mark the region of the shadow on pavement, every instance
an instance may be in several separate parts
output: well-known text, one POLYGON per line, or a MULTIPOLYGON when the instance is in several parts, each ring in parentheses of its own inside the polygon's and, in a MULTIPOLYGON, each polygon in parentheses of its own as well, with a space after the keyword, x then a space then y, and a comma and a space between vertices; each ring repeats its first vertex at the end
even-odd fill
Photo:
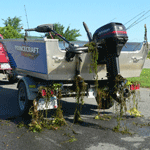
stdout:
MULTIPOLYGON (((5 87, 1 86, 0 89, 0 101, 1 99, 0 108, 0 119, 5 120, 10 120, 10 121, 15 123, 16 124, 23 121, 26 125, 30 123, 31 119, 31 115, 30 117, 29 115, 23 118, 24 117, 19 117, 19 115, 17 105, 17 89, 3 88, 5 87)), ((60 100, 62 106, 63 114, 65 118, 65 119, 71 123, 73 123, 73 119, 74 118, 70 119, 70 116, 74 116, 74 112, 76 107, 76 102, 70 102, 65 100, 60 100)), ((81 115, 91 115, 92 117, 93 113, 96 117, 97 113, 97 105, 94 105, 85 103, 82 107, 81 115)), ((52 117, 55 113, 56 110, 48 110, 48 118, 52 117)), ((5 82, 0 81, 0 85, 1 85, 6 85, 10 83, 3 81, 5 82)), ((110 114, 113 112, 108 112, 102 112, 102 114, 110 114)), ((16 86, 15 84, 14 86, 16 86)), ((12 85, 13 87, 13 84, 12 85)))

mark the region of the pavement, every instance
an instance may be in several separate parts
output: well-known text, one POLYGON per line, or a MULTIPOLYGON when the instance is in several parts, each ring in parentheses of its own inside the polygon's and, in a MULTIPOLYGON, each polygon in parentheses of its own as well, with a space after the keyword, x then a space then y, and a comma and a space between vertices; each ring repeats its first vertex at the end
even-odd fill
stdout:
MULTIPOLYGON (((116 150, 150 150, 150 109, 150 88, 141 88, 137 91, 138 109, 144 117, 134 117, 127 114, 126 119, 123 117, 125 120, 121 120, 121 130, 126 126, 133 135, 117 133, 112 130, 117 125, 115 109, 117 108, 115 105, 109 109, 105 110, 99 110, 97 108, 96 100, 93 98, 84 98, 85 103, 82 108, 81 116, 83 120, 83 122, 79 124, 73 124, 73 119, 76 102, 75 98, 64 98, 61 100, 63 111, 64 117, 69 125, 63 127, 59 130, 49 130, 45 129, 40 133, 36 133, 30 132, 26 127, 18 128, 17 126, 19 122, 23 122, 27 125, 31 120, 27 118, 18 117, 18 109, 16 105, 17 99, 17 83, 11 84, 9 84, 7 80, 5 81, 0 81, 0 138, 0 150, 41 150, 45 149, 68 150, 116 150), (113 116, 109 121, 99 120, 94 119, 99 111, 100 111, 101 115, 107 114, 113 116)), ((146 60, 144 66, 146 68, 150 66, 150 60, 146 60)), ((127 106, 128 110, 132 104, 132 100, 127 106)), ((49 111, 48 117, 51 117, 53 111, 49 111)))
MULTIPOLYGON (((52 149, 61 150, 96 150, 100 149, 119 150, 143 150, 150 150, 150 127, 148 124, 150 121, 150 115, 149 111, 150 105, 149 99, 150 89, 142 88, 140 90, 140 98, 138 103, 139 109, 138 109, 144 117, 137 117, 137 118, 127 115, 128 116, 126 120, 121 121, 122 128, 125 124, 131 133, 135 133, 132 136, 127 134, 123 134, 114 132, 113 129, 117 124, 115 116, 115 106, 107 110, 100 110, 101 114, 111 115, 112 119, 108 121, 93 119, 98 113, 97 105, 94 98, 84 98, 85 103, 82 109, 81 116, 83 120, 83 123, 77 124, 73 124, 73 119, 76 102, 75 98, 64 98, 61 100, 62 104, 63 112, 65 118, 69 126, 62 127, 61 129, 56 131, 44 129, 41 133, 33 133, 29 131, 26 127, 19 128, 17 127, 18 123, 22 121, 27 124, 31 121, 27 118, 17 117, 18 111, 16 106, 17 98, 17 84, 10 84, 6 81, 2 81, 4 82, 0 82, 0 101, 1 99, 0 108, 0 119, 1 117, 0 126, 0 150, 6 150, 4 149, 13 150, 27 150, 25 149, 34 150, 52 149), (141 128, 140 124, 144 124, 141 128), (76 133, 75 135, 72 129, 73 129, 76 133), (16 118, 12 117, 16 116, 16 118)), ((47 117, 51 117, 51 113, 54 111, 50 111, 47 117)))

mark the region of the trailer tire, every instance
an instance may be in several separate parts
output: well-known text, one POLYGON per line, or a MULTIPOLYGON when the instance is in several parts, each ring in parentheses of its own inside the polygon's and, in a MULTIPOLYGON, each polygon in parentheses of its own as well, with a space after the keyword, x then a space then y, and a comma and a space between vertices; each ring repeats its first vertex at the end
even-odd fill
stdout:
POLYGON ((106 99, 102 98, 101 100, 101 104, 100 102, 97 98, 96 96, 97 105, 98 104, 100 109, 107 109, 111 108, 114 104, 114 101, 110 98, 111 99, 106 99))
POLYGON ((19 111, 19 116, 25 117, 29 117, 28 113, 30 108, 33 103, 33 101, 32 100, 28 100, 27 94, 26 87, 24 82, 20 82, 19 86, 18 87, 18 98, 17 96, 18 100, 17 98, 17 103, 19 111))

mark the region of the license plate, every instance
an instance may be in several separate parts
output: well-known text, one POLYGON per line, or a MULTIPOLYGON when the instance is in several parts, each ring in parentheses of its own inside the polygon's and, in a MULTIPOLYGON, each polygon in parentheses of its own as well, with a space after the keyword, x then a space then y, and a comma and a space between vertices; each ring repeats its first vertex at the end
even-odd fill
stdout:
POLYGON ((54 97, 51 97, 49 103, 48 101, 46 105, 46 100, 45 102, 44 98, 40 98, 38 103, 37 110, 41 110, 52 109, 56 109, 58 107, 57 103, 57 99, 54 95, 54 97))
POLYGON ((9 64, 10 63, 2 63, 1 66, 2 69, 10 69, 11 68, 9 64))
POLYGON ((97 94, 96 91, 97 90, 93 87, 94 88, 89 88, 88 91, 87 98, 95 98, 97 94))

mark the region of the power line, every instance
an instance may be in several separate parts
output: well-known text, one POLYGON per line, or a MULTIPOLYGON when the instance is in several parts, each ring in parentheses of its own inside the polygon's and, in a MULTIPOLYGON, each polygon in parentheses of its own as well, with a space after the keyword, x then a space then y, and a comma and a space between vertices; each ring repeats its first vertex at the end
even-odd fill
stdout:
POLYGON ((110 21, 110 22, 116 19, 118 18, 115 18, 110 21))
POLYGON ((124 24, 125 25, 134 19, 138 16, 145 12, 144 10, 142 13, 141 11, 141 13, 137 15, 133 18, 124 24))
MULTIPOLYGON (((140 22, 141 21, 137 22, 139 20, 144 16, 145 16, 145 14, 147 14, 150 10, 148 10, 148 11, 140 17, 129 26, 126 30, 132 27, 136 24, 140 22)), ((146 18, 147 18, 147 17, 146 16, 146 18)))
POLYGON ((134 24, 130 27, 126 28, 129 29, 137 24, 142 21, 149 17, 150 17, 150 15, 146 17, 141 20, 135 24, 134 24))

